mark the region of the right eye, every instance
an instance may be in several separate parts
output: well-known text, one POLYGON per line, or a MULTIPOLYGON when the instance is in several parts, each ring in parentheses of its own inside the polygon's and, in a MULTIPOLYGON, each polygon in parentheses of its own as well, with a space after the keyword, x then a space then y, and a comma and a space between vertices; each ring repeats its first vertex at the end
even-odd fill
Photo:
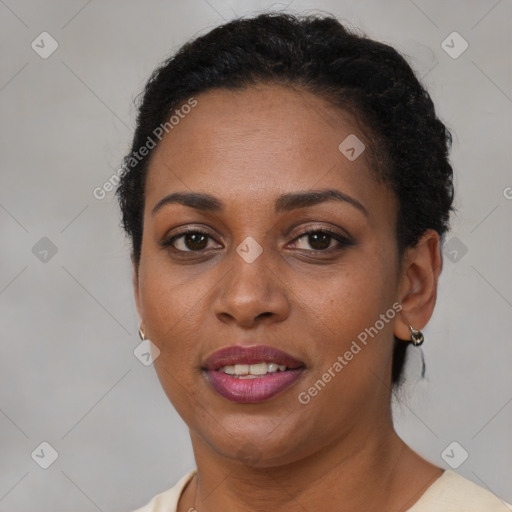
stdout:
POLYGON ((207 232, 194 229, 195 230, 190 229, 182 233, 176 234, 163 240, 160 245, 164 247, 171 247, 177 251, 182 252, 201 252, 201 251, 213 248, 214 247, 208 247, 208 241, 213 239, 207 232))

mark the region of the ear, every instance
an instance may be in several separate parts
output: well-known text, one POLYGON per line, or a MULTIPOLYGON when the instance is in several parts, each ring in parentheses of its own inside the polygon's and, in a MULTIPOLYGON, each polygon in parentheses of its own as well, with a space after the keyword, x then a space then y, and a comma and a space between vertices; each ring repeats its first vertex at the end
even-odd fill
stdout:
POLYGON ((394 326, 394 334, 398 339, 409 340, 411 335, 409 325, 418 330, 423 329, 432 316, 437 296, 437 288, 439 276, 442 269, 442 258, 440 247, 439 234, 430 228, 422 236, 415 247, 407 248, 404 254, 401 271, 398 299, 402 307, 394 326))
POLYGON ((138 313, 142 319, 141 311, 142 312, 140 297, 139 278, 139 269, 137 264, 132 254, 132 282, 135 300, 138 313))

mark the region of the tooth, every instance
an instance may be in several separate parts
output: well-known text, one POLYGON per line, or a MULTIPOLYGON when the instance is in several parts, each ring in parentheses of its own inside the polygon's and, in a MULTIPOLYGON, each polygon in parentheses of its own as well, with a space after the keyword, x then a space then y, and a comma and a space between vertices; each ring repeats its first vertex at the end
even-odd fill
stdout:
POLYGON ((270 373, 275 373, 278 371, 285 371, 287 367, 274 362, 268 363, 264 362, 249 365, 247 364, 243 364, 227 365, 219 368, 218 370, 226 374, 238 377, 252 378, 252 376, 261 376, 270 373))
POLYGON ((242 379, 252 379, 259 378, 255 375, 249 374, 245 375, 241 375, 237 378, 242 379))
POLYGON ((268 372, 267 371, 267 363, 263 362, 264 363, 252 364, 251 363, 249 370, 250 374, 255 375, 263 375, 268 372))
POLYGON ((234 366, 234 373, 239 376, 248 374, 250 365, 242 364, 237 364, 235 365, 234 366))

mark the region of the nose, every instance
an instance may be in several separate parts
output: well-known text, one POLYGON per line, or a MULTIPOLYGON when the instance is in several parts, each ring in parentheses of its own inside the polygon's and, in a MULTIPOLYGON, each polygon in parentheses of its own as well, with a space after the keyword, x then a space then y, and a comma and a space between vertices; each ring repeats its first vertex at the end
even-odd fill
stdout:
POLYGON ((281 322, 289 316, 290 305, 287 294, 288 289, 286 283, 275 267, 271 265, 265 251, 255 260, 251 262, 246 261, 237 253, 233 251, 232 261, 230 261, 230 269, 219 284, 219 289, 213 304, 214 313, 218 319, 225 323, 232 323, 245 328, 254 327, 260 323, 272 323, 281 322))

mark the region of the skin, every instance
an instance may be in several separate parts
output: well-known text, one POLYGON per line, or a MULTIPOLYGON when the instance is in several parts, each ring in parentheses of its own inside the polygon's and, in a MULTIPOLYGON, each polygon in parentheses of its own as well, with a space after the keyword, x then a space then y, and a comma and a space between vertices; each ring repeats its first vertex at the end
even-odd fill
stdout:
POLYGON ((139 266, 134 264, 134 292, 143 330, 161 352, 154 364, 163 389, 189 428, 198 472, 179 499, 178 511, 269 511, 302 511, 407 510, 442 472, 406 446, 394 431, 391 415, 391 370, 393 335, 407 341, 410 337, 409 324, 421 330, 432 316, 442 263, 437 232, 427 230, 417 245, 399 258, 395 236, 397 207, 393 192, 376 179, 366 152, 351 162, 337 148, 349 134, 354 134, 369 147, 371 141, 354 117, 309 92, 262 84, 240 91, 214 90, 196 96, 198 104, 157 146, 150 162, 146 186, 142 252, 139 266), (210 387, 200 367, 210 353, 233 344, 267 344, 285 351, 306 364, 306 370, 294 385, 266 402, 239 405, 221 397, 210 387), (298 401, 298 393, 308 390, 366 328, 373 325, 397 301, 403 308, 306 406, 298 401), (274 204, 280 194, 334 188, 363 204, 366 214, 348 202, 331 201, 276 214, 274 204), (167 193, 192 191, 211 194, 224 204, 224 211, 207 212, 176 203, 166 204, 153 216, 151 210, 167 193), (174 241, 174 249, 159 245, 186 225, 206 232, 210 236, 197 248, 186 236, 174 241), (302 232, 328 228, 349 238, 353 244, 343 247, 332 237, 323 247, 302 232), (264 250, 256 260, 248 264, 235 250, 250 235, 264 250), (240 450, 253 454, 249 461, 240 450))

